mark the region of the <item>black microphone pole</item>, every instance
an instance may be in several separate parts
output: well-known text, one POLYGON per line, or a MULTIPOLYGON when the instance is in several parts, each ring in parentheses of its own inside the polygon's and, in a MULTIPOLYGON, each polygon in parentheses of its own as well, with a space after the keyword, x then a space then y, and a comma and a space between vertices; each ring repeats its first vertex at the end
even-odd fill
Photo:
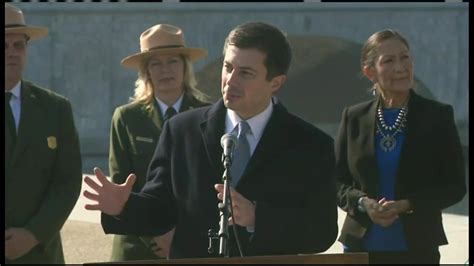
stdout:
POLYGON ((229 257, 228 241, 229 239, 228 226, 228 221, 230 214, 230 185, 231 179, 230 170, 232 163, 232 155, 236 145, 237 141, 236 136, 229 134, 225 134, 221 139, 221 144, 224 150, 222 157, 222 161, 224 168, 224 172, 222 177, 224 188, 223 194, 223 198, 222 202, 218 203, 218 208, 220 212, 219 232, 216 235, 213 229, 209 229, 208 233, 209 241, 209 245, 208 252, 212 254, 214 250, 213 245, 213 240, 219 238, 219 256, 225 257, 229 257))
POLYGON ((220 224, 219 222, 220 228, 218 233, 219 241, 219 255, 223 257, 229 257, 229 252, 227 244, 229 236, 228 230, 229 208, 230 210, 229 201, 229 195, 230 191, 229 189, 229 185, 231 178, 230 171, 230 167, 232 162, 230 156, 223 156, 223 161, 225 169, 223 175, 224 186, 223 201, 218 204, 218 207, 220 211, 220 224))

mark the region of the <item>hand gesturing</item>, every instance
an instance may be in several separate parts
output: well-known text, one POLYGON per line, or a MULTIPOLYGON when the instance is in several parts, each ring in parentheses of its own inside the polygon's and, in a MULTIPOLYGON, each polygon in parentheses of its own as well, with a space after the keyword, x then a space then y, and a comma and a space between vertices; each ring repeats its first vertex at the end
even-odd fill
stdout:
POLYGON ((84 209, 91 210, 98 210, 113 216, 119 215, 122 211, 131 193, 133 185, 136 181, 136 177, 133 173, 129 175, 124 184, 115 184, 107 179, 99 167, 95 167, 94 172, 97 178, 98 182, 87 176, 84 178, 84 182, 93 190, 85 190, 83 194, 86 198, 91 200, 97 204, 86 204, 84 209))

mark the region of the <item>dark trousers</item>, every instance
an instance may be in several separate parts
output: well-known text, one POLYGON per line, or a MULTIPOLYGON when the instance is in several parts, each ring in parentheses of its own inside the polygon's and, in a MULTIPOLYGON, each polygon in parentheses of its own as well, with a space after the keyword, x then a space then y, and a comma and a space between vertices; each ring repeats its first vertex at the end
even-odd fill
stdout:
MULTIPOLYGON (((424 250, 419 250, 415 251, 413 250, 401 252, 369 252, 369 264, 440 264, 440 254, 438 248, 434 249, 424 250)), ((344 253, 350 252, 352 251, 344 251, 344 253)), ((360 252, 365 252, 363 251, 357 251, 360 252)))

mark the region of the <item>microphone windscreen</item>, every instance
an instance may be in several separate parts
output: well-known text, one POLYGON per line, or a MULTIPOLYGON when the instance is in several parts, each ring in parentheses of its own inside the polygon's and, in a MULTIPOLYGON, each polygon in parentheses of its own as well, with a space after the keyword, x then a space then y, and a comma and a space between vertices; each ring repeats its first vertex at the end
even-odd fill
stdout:
POLYGON ((229 145, 230 143, 233 147, 234 146, 237 144, 237 137, 234 135, 229 133, 225 133, 221 138, 221 147, 225 149, 225 147, 229 145))

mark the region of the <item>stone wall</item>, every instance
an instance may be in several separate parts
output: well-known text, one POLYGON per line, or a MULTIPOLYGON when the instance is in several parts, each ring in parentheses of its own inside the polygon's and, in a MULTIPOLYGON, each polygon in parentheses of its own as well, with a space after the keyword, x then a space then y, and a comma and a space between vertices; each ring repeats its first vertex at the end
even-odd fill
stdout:
POLYGON ((361 44, 374 32, 386 28, 394 28, 403 33, 409 41, 415 60, 415 73, 421 94, 452 105, 463 144, 467 152, 469 118, 468 107, 468 3, 336 3, 90 3, 14 3, 25 11, 27 24, 46 26, 51 30, 47 38, 31 43, 26 78, 69 97, 73 105, 75 120, 79 131, 84 162, 84 172, 91 172, 93 166, 99 166, 107 170, 108 137, 111 117, 115 108, 127 102, 132 93, 136 72, 120 67, 121 59, 139 50, 139 36, 146 28, 159 23, 167 23, 180 26, 185 31, 187 46, 208 48, 209 52, 208 58, 195 64, 200 87, 215 100, 219 97, 220 68, 223 42, 229 31, 238 24, 249 21, 263 21, 277 26, 287 33, 294 49, 295 58, 289 77, 289 81, 280 93, 283 102, 301 116, 334 135, 344 106, 370 98, 366 91, 370 85, 360 74, 358 63, 361 44))

